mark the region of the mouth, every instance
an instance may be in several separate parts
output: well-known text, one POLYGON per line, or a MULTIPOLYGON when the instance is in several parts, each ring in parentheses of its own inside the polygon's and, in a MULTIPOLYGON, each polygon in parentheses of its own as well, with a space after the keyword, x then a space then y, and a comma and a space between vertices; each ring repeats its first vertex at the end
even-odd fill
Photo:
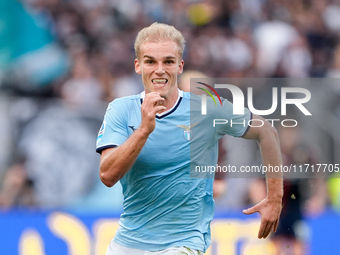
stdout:
POLYGON ((157 87, 159 86, 160 87, 166 85, 168 81, 168 79, 162 78, 156 78, 151 80, 153 84, 157 87))

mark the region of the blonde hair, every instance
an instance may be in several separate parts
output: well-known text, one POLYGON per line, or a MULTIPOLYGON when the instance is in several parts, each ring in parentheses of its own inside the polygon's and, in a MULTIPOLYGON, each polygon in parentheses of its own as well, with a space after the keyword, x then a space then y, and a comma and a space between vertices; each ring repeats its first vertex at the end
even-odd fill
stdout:
POLYGON ((185 47, 185 40, 183 36, 180 31, 178 31, 175 27, 165 24, 156 22, 154 23, 148 27, 146 27, 139 32, 136 38, 134 45, 136 56, 139 60, 140 54, 140 49, 142 44, 146 42, 161 42, 170 40, 176 43, 178 47, 179 53, 180 58, 182 58, 184 49, 185 47))

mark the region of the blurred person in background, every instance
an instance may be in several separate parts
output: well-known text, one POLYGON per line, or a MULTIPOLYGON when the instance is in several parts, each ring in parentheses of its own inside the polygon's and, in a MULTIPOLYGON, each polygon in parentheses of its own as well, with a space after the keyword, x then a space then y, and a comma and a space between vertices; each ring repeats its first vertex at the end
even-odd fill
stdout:
POLYGON ((0 208, 4 209, 17 208, 35 208, 36 204, 33 186, 33 182, 28 176, 24 163, 19 161, 18 163, 14 164, 7 169, 3 174, 2 181, 0 187, 0 208))
MULTIPOLYGON (((69 206, 77 198, 89 192, 95 181, 98 158, 87 149, 93 142, 91 135, 98 124, 96 119, 92 117, 88 114, 87 116, 67 106, 67 104, 56 100, 42 103, 33 119, 28 120, 22 129, 20 135, 17 140, 18 148, 26 159, 24 164, 29 178, 33 181, 36 200, 38 206, 42 208, 56 208, 69 206)), ((68 104, 74 107, 74 100, 68 104)))
POLYGON ((25 179, 24 183, 32 181, 31 189, 34 196, 35 206, 41 208, 66 208, 89 209, 97 207, 104 209, 113 208, 100 198, 112 193, 105 190, 96 188, 96 184, 100 183, 97 173, 99 158, 90 149, 94 141, 92 137, 96 133, 101 120, 96 117, 105 107, 102 102, 104 97, 101 84, 94 75, 86 52, 78 52, 75 56, 73 65, 69 78, 59 86, 55 87, 55 95, 60 95, 60 98, 56 97, 45 98, 41 97, 35 97, 15 100, 12 104, 10 110, 11 121, 17 126, 15 141, 18 150, 25 159, 23 163, 8 172, 4 181, 4 188, 11 180, 10 176, 21 173, 21 177, 25 179), (85 198, 95 192, 97 198, 87 202, 85 198))

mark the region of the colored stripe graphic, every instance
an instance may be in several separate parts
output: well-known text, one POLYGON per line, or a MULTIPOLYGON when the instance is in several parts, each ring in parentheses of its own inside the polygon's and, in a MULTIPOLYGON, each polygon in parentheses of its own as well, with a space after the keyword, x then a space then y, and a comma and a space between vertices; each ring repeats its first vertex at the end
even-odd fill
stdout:
MULTIPOLYGON (((196 82, 207 87, 215 93, 215 94, 218 98, 220 102, 220 103, 222 107, 222 102, 220 97, 215 89, 211 86, 207 84, 200 82, 196 82)), ((214 100, 216 106, 217 104, 212 94, 206 90, 199 87, 196 87, 204 91, 209 94, 212 99, 214 100)))
POLYGON ((216 106, 217 104, 213 96, 208 90, 198 87, 197 88, 202 90, 206 92, 206 93, 210 95, 210 96, 213 100, 216 106))

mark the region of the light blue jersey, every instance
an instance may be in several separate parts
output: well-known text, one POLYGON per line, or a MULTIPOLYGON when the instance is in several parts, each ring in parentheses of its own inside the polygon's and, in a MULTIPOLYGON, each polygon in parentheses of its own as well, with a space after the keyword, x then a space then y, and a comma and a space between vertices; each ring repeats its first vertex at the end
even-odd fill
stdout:
MULTIPOLYGON (((120 181, 123 189, 124 201, 124 211, 119 222, 120 226, 114 238, 115 242, 123 246, 138 249, 152 251, 162 250, 172 247, 183 246, 202 251, 206 251, 210 244, 210 223, 213 218, 214 209, 213 192, 213 178, 190 178, 190 164, 199 165, 217 165, 218 139, 225 134, 236 136, 241 136, 246 132, 247 126, 239 125, 221 125, 215 128, 212 124, 212 118, 227 119, 236 118, 232 114, 232 104, 226 100, 217 109, 215 114, 202 115, 198 113, 196 118, 190 117, 190 107, 200 104, 200 97, 189 93, 179 91, 179 96, 174 106, 167 111, 156 116, 156 128, 150 135, 133 166, 120 181)), ((141 106, 144 96, 144 92, 138 95, 117 99, 109 104, 97 141, 97 152, 123 144, 141 124, 141 106)), ((237 116, 238 121, 244 120, 248 122, 251 117, 247 109, 245 115, 237 116)))

